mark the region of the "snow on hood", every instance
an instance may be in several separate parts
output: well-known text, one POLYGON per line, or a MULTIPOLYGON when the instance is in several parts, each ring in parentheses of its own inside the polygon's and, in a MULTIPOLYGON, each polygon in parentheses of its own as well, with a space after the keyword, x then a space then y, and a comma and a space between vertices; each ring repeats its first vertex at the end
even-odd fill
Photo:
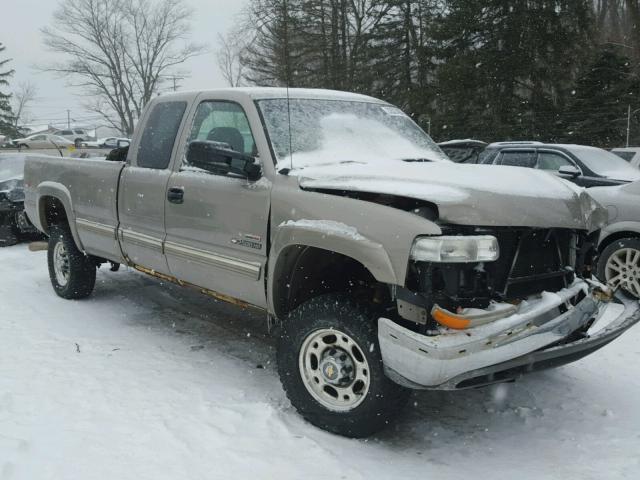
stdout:
POLYGON ((441 220, 457 224, 483 226, 522 226, 556 228, 574 228, 592 230, 600 228, 607 218, 606 211, 585 190, 544 171, 516 167, 480 165, 464 165, 446 162, 429 162, 419 163, 395 161, 375 163, 348 163, 310 167, 294 170, 291 174, 298 176, 301 188, 355 191, 396 195, 425 200, 437 204, 441 220))

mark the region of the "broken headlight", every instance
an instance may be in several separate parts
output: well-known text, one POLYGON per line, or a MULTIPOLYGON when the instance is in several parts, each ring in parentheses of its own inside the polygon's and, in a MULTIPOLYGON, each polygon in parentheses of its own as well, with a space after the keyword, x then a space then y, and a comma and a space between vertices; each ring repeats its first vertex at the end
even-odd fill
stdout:
POLYGON ((496 261, 499 257, 499 245, 496 237, 489 235, 482 235, 478 236, 454 236, 420 237, 416 239, 412 247, 411 254, 411 258, 416 261, 427 262, 452 263, 466 263, 496 261))

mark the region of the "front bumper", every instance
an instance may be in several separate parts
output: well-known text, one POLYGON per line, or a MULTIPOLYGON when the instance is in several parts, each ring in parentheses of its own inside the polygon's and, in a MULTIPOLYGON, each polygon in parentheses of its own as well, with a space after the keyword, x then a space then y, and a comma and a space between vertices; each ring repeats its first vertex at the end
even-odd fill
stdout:
POLYGON ((388 319, 380 318, 378 336, 386 374, 397 383, 411 388, 424 389, 451 390, 475 387, 514 379, 526 373, 561 365, 580 359, 612 341, 640 320, 640 303, 627 297, 622 293, 617 293, 613 302, 608 303, 601 301, 584 281, 576 281, 572 286, 557 293, 545 293, 540 301, 524 306, 518 313, 486 325, 462 331, 450 331, 434 336, 426 336, 407 329, 388 319), (578 304, 561 313, 568 301, 581 293, 587 294, 578 304))

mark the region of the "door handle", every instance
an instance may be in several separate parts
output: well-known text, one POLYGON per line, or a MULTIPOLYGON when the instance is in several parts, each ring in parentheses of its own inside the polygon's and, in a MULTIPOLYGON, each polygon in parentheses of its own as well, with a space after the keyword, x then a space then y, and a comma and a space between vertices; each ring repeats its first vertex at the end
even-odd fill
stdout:
POLYGON ((184 201, 184 189, 181 187, 172 187, 168 189, 167 198, 169 202, 177 204, 182 204, 184 201))

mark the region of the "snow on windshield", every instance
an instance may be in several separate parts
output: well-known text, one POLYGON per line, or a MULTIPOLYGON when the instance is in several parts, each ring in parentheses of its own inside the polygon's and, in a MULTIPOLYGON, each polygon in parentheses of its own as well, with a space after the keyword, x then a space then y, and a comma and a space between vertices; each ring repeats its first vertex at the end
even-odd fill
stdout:
POLYGON ((629 163, 616 155, 605 150, 593 147, 579 146, 572 146, 571 151, 591 170, 595 173, 602 176, 618 180, 627 180, 629 181, 640 180, 640 171, 631 166, 629 163))
POLYGON ((259 102, 277 161, 287 167, 291 160, 295 169, 311 166, 349 162, 370 163, 407 160, 420 161, 449 161, 444 154, 428 135, 398 108, 376 103, 307 99, 292 99, 289 106, 286 99, 270 99, 259 102), (292 122, 289 128, 289 111, 292 122))

